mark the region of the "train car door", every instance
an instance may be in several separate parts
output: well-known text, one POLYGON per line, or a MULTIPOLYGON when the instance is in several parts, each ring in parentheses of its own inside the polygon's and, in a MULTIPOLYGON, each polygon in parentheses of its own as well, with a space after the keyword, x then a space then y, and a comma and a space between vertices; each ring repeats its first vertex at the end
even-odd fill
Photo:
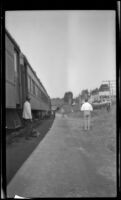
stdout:
POLYGON ((22 104, 25 102, 27 93, 27 66, 25 62, 24 62, 22 66, 21 80, 22 86, 22 104))
POLYGON ((14 50, 14 76, 15 90, 15 95, 16 105, 20 105, 20 90, 19 75, 19 54, 15 48, 14 50))

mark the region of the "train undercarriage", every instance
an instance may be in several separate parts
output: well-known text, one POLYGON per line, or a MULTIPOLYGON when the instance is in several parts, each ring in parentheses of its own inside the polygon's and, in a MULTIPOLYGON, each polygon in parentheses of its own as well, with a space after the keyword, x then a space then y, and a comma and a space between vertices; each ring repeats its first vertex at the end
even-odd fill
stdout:
MULTIPOLYGON (((24 123, 22 117, 22 109, 6 109, 6 130, 13 130, 18 128, 22 128, 24 125, 24 123)), ((49 118, 51 116, 51 112, 50 111, 40 110, 32 110, 32 115, 33 119, 32 119, 33 121, 42 120, 49 118)))

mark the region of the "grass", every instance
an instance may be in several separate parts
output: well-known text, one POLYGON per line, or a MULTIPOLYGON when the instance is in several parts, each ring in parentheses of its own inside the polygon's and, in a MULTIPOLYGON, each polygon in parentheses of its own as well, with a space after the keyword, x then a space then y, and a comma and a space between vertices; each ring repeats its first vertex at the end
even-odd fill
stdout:
POLYGON ((105 176, 106 176, 114 181, 116 181, 116 154, 116 105, 114 104, 109 112, 108 113, 107 110, 103 108, 99 110, 93 110, 91 119, 92 125, 92 129, 88 132, 83 132, 83 129, 80 129, 81 127, 78 121, 82 122, 83 117, 83 113, 81 112, 70 113, 67 115, 70 119, 71 118, 75 119, 74 122, 70 122, 73 123, 72 126, 73 127, 75 123, 75 130, 80 130, 79 133, 79 136, 81 131, 81 137, 79 137, 79 138, 82 143, 82 144, 90 154, 90 155, 94 156, 94 162, 98 163, 99 169, 99 173, 105 176), (78 122, 75 122, 76 118, 78 122))

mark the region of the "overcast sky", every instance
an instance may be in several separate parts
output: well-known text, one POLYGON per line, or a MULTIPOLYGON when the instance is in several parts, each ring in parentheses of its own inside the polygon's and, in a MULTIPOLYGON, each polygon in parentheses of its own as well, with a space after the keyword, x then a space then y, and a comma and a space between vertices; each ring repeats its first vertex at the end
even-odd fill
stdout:
POLYGON ((116 75, 115 36, 115 11, 82 11, 74 10, 72 11, 7 11, 5 17, 5 21, 6 27, 12 36, 16 41, 20 47, 21 51, 25 54, 28 60, 32 67, 36 72, 51 98, 56 97, 63 98, 65 91, 72 91, 75 98, 83 89, 94 89, 100 86, 101 82, 107 80, 116 80, 116 75))

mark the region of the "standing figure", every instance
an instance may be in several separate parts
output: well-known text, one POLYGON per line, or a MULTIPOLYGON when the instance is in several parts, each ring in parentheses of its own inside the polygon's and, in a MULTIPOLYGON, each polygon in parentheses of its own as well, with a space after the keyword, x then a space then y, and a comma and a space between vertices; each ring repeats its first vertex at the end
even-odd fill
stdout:
POLYGON ((85 130, 89 130, 90 128, 91 113, 92 110, 93 112, 93 108, 91 104, 89 102, 88 104, 88 99, 85 99, 85 104, 84 102, 81 108, 81 111, 83 111, 84 119, 84 128, 85 130))
POLYGON ((106 105, 108 113, 110 111, 111 107, 111 100, 108 100, 106 105))
POLYGON ((29 136, 32 130, 32 115, 31 110, 30 97, 28 96, 27 95, 26 100, 23 106, 23 118, 25 123, 26 129, 26 134, 25 138, 28 139, 29 139, 29 136))
POLYGON ((64 115, 65 113, 63 106, 61 109, 62 117, 66 116, 64 115))

